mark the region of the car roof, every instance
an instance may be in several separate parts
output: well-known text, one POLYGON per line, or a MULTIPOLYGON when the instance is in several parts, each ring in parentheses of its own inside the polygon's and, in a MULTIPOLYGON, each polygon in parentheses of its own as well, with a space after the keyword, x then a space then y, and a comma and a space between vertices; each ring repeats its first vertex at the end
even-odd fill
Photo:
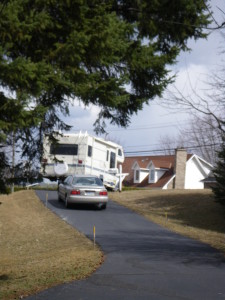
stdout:
POLYGON ((86 175, 88 174, 84 175, 79 175, 75 174, 74 176, 73 174, 73 177, 77 177, 82 178, 88 177, 91 178, 89 177, 96 178, 100 178, 98 176, 94 175, 86 175))

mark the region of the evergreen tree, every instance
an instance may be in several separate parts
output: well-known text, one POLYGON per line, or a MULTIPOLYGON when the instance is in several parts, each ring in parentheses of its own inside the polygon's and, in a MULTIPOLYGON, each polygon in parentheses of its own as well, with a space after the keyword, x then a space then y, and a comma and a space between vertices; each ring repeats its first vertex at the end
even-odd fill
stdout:
POLYGON ((129 125, 130 116, 142 109, 143 105, 156 97, 161 95, 166 87, 173 79, 169 76, 168 65, 174 64, 180 51, 188 49, 186 44, 189 38, 197 39, 207 37, 203 28, 209 24, 209 15, 207 6, 208 0, 165 0, 161 1, 117 0, 92 0, 88 1, 78 0, 5 0, 0 2, 0 137, 5 138, 15 128, 20 134, 20 140, 24 142, 23 153, 33 158, 37 153, 40 157, 42 134, 46 131, 51 132, 57 129, 69 129, 70 127, 59 119, 59 111, 65 115, 69 114, 68 105, 75 98, 79 99, 86 105, 93 104, 99 106, 101 110, 95 124, 96 133, 104 131, 104 120, 108 119, 111 123, 123 126, 129 125))
POLYGON ((20 165, 17 166, 14 160, 15 156, 16 144, 19 140, 20 141, 26 129, 32 126, 37 126, 40 120, 43 116, 45 111, 42 107, 39 106, 34 109, 30 108, 29 110, 26 101, 21 99, 18 94, 17 99, 10 98, 5 97, 3 92, 0 92, 0 161, 0 193, 6 191, 6 183, 14 184, 14 175, 20 165))
POLYGON ((213 188, 213 190, 216 200, 222 204, 223 205, 225 205, 225 143, 223 143, 223 145, 221 149, 218 153, 218 160, 215 170, 214 168, 214 173, 216 180, 216 187, 213 188))
POLYGON ((4 152, 0 150, 0 194, 2 193, 6 193, 7 191, 6 187, 7 183, 7 178, 6 173, 9 168, 9 166, 6 156, 4 152))
POLYGON ((209 23, 209 17, 206 5, 208 1, 198 0, 131 1, 101 0, 84 1, 44 0, 13 0, 0 2, 0 85, 12 94, 19 94, 24 99, 28 100, 34 105, 38 106, 51 107, 55 105, 67 113, 69 99, 79 98, 85 105, 92 104, 98 105, 101 109, 96 125, 98 130, 102 130, 101 121, 108 118, 112 123, 125 126, 129 123, 129 116, 141 109, 143 105, 156 96, 160 96, 165 88, 172 80, 167 69, 168 65, 175 63, 177 56, 181 50, 187 50, 186 44, 189 37, 198 38, 205 37, 203 27, 209 23))

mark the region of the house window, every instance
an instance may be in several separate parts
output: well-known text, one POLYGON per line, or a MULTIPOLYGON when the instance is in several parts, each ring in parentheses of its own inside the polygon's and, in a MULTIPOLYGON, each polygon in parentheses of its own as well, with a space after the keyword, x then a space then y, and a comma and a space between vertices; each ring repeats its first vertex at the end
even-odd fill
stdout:
POLYGON ((88 145, 88 157, 92 157, 92 146, 88 145))
POLYGON ((140 179, 140 172, 141 171, 137 170, 135 172, 135 181, 139 181, 140 179))
POLYGON ((151 170, 150 173, 150 181, 154 182, 155 180, 155 170, 151 170))

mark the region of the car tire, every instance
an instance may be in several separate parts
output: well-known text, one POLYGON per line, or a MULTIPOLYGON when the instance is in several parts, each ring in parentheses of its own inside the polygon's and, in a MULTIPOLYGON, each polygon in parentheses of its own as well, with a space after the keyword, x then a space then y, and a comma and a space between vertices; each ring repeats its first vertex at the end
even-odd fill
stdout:
POLYGON ((58 201, 61 202, 62 200, 59 194, 59 191, 58 193, 58 201))
POLYGON ((70 204, 69 206, 68 197, 66 194, 65 201, 65 207, 68 208, 69 208, 70 204))
POLYGON ((107 204, 105 203, 99 203, 96 205, 99 210, 105 210, 107 206, 107 204))
POLYGON ((105 210, 107 206, 106 202, 105 204, 104 202, 101 207, 102 210, 105 210))

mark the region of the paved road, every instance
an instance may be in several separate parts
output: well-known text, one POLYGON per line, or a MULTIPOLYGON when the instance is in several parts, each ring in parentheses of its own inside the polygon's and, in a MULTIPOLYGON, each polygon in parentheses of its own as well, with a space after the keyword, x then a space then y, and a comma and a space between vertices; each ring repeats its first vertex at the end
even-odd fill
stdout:
MULTIPOLYGON (((48 192, 48 205, 55 213, 92 239, 94 224, 96 228, 96 240, 100 245, 106 255, 105 263, 88 279, 58 286, 50 289, 28 298, 30 300, 38 299, 45 300, 81 300, 90 299, 107 300, 133 299, 172 300, 183 300, 187 299, 196 300, 205 299, 203 300, 225 299, 225 259, 221 254, 206 245, 173 233, 150 222, 125 208, 110 201, 106 211, 99 211, 92 208, 79 208, 65 209, 63 204, 59 203, 55 192, 48 192)), ((46 192, 38 192, 38 196, 43 200, 46 192)))

